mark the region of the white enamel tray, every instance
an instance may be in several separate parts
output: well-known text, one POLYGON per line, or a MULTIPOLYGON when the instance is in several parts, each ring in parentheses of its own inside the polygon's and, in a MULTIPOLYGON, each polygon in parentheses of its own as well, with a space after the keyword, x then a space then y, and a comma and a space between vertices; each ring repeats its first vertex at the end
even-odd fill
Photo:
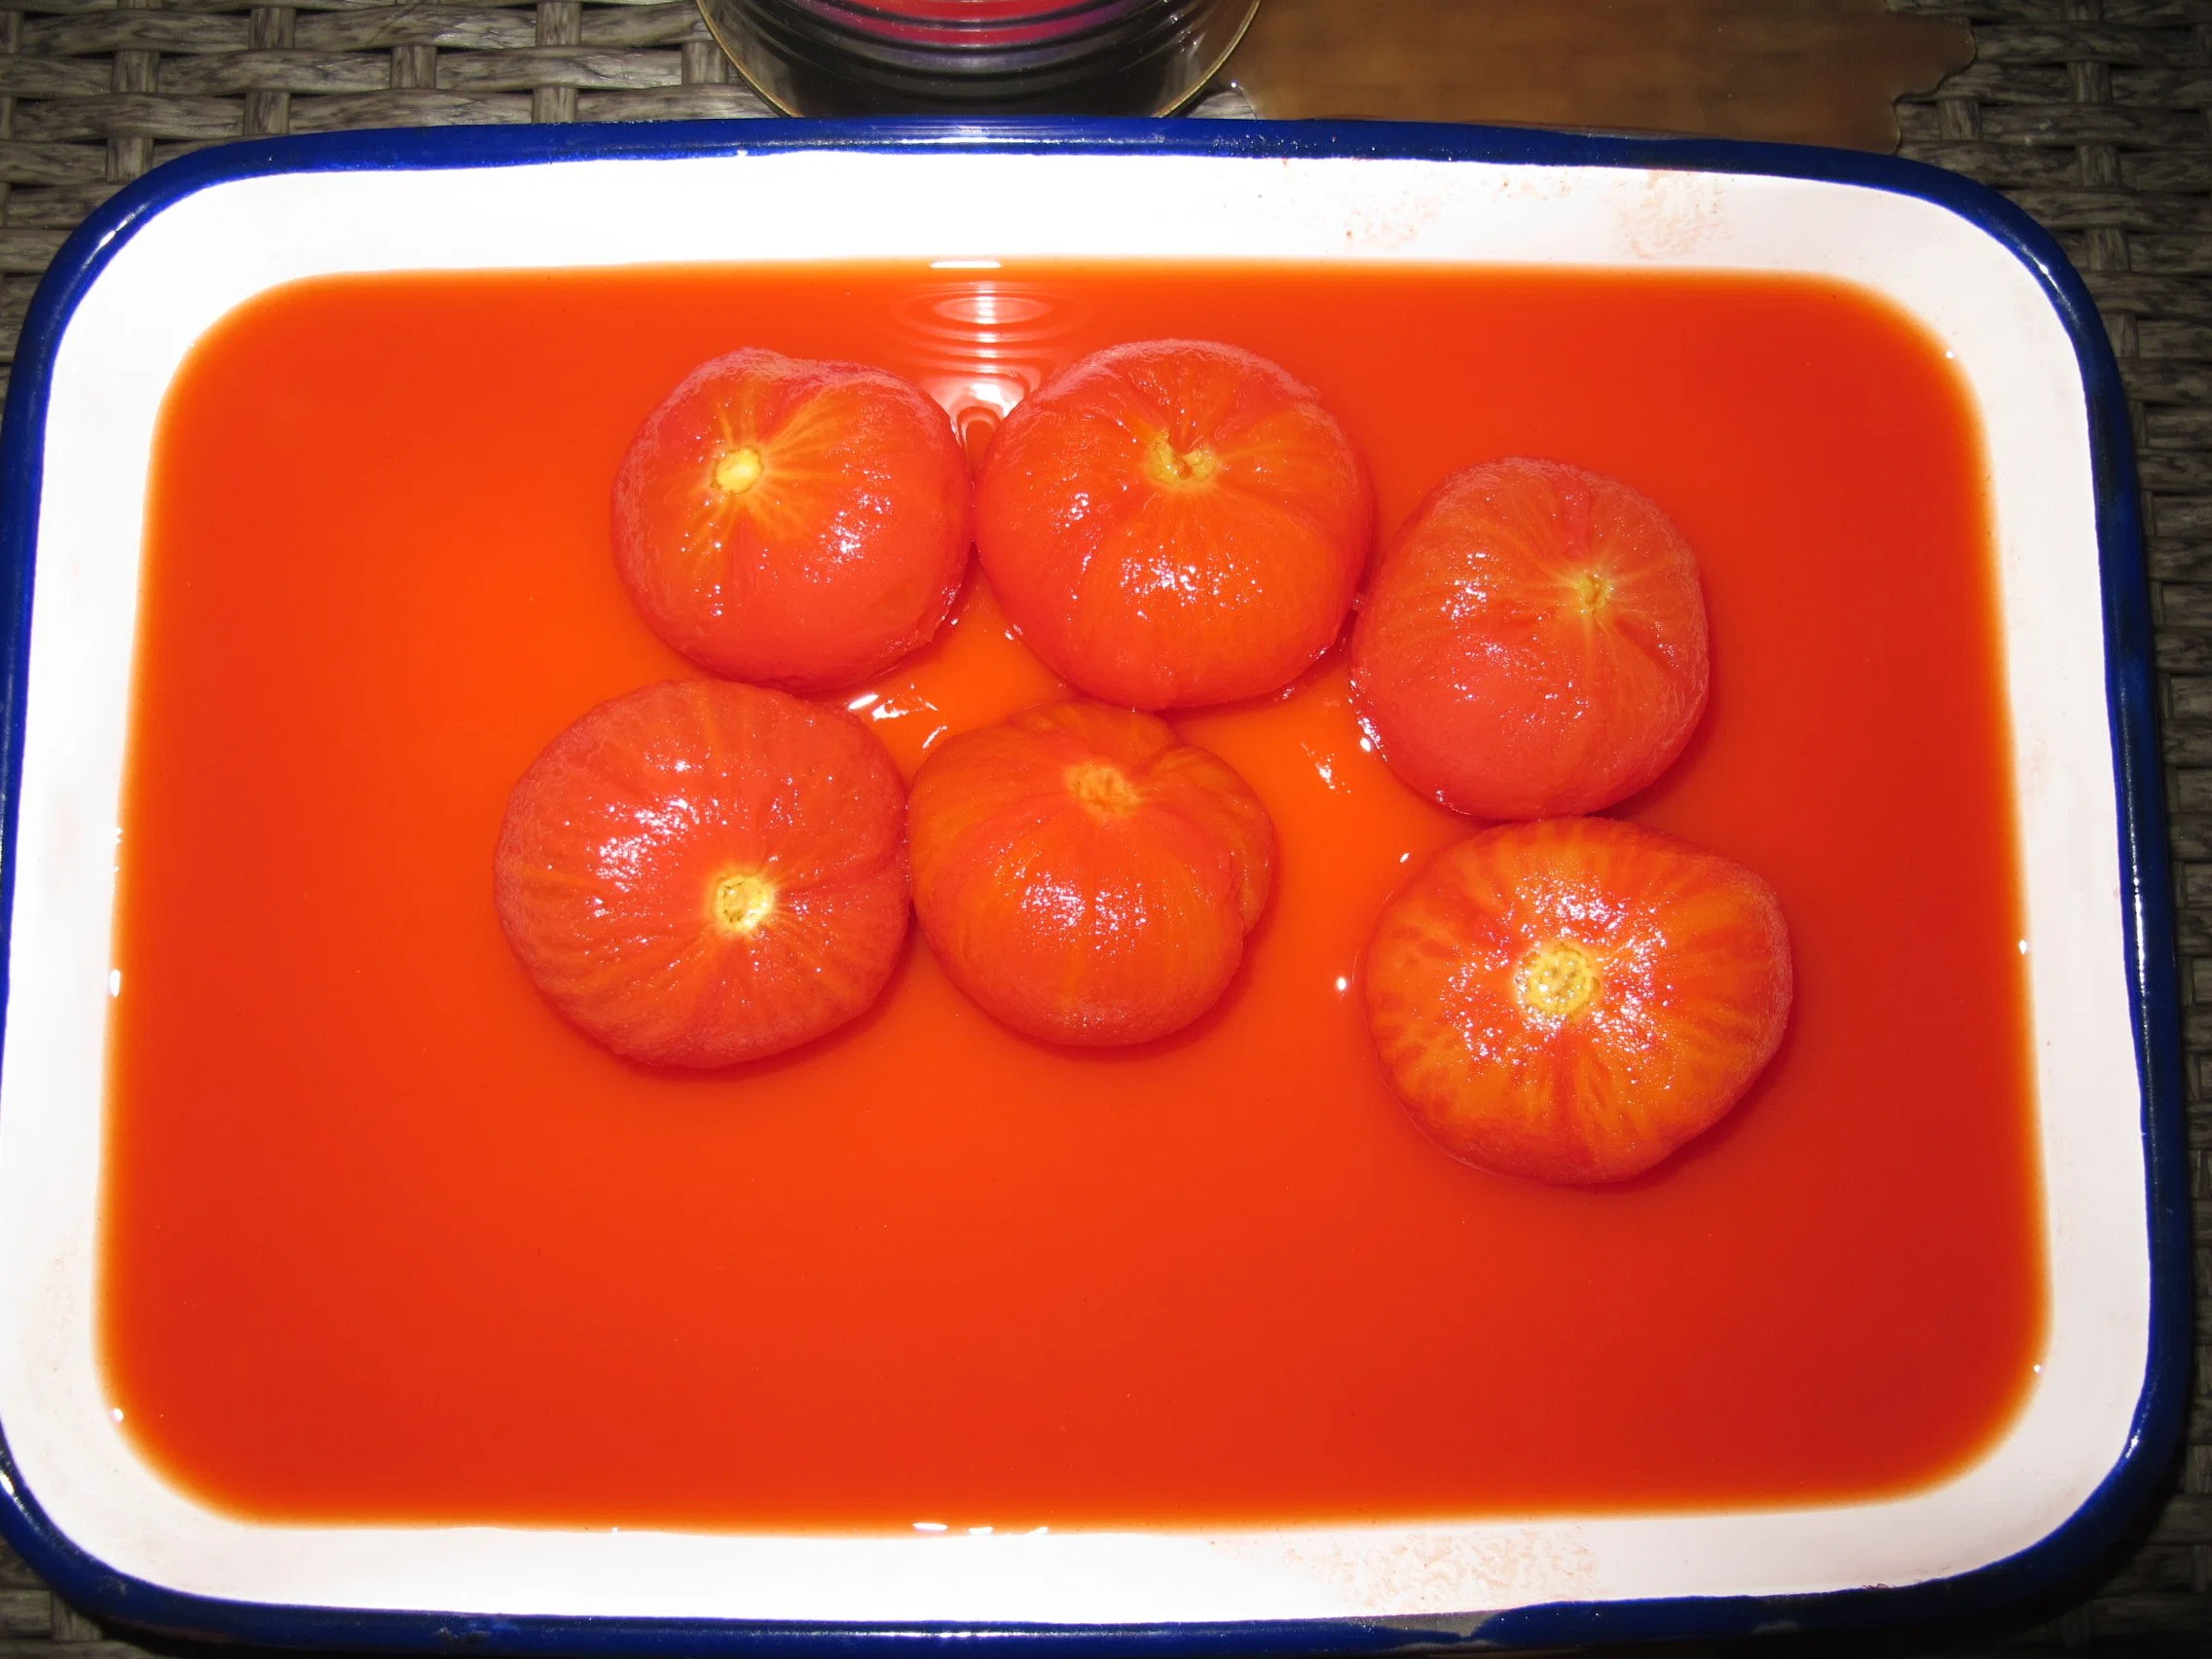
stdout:
POLYGON ((1994 196, 1926 168, 1841 153, 1443 129, 1165 122, 960 126, 800 124, 355 135, 211 151, 157 172, 115 201, 64 251, 31 314, 7 414, 0 533, 14 584, 5 1035, 0 1056, 0 1528, 89 1610, 172 1629, 256 1640, 429 1646, 461 1635, 508 1647, 801 1645, 866 1632, 1018 1628, 1042 1643, 1360 1649, 1467 1638, 1536 1642, 1906 1616, 2010 1595, 2081 1563, 2153 1479, 2175 1423, 2187 1325, 2171 959, 2141 570, 2117 382, 2092 312, 2053 246, 1994 196), (2046 1199, 2049 1346, 2027 1406, 1980 1461, 1938 1488, 1877 1503, 1791 1510, 1298 1530, 825 1538, 261 1525, 203 1509, 142 1462, 114 1420, 95 1361, 93 1294, 115 833, 124 758, 144 489, 158 405, 188 348, 222 314, 268 287, 321 273, 973 256, 1337 259, 1823 274, 1874 289, 1919 318, 1955 357, 1985 424, 1998 544, 2031 967, 2038 1134, 2046 1199))

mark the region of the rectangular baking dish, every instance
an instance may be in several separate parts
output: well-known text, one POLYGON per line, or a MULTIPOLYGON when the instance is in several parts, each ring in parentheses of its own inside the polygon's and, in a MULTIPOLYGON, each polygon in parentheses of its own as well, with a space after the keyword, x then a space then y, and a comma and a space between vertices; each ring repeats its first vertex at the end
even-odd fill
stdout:
POLYGON ((1186 123, 758 124, 363 134, 233 146, 173 163, 116 197, 64 248, 32 306, 7 405, 0 516, 11 627, 6 664, 6 1024, 0 1066, 0 1530, 65 1595, 92 1613, 178 1634, 334 1645, 736 1649, 996 1632, 1051 1645, 1334 1650, 1710 1635, 1923 1616, 2014 1598, 2083 1566, 2156 1484, 2181 1416, 2190 1327, 2175 983, 2146 598, 2122 393, 2092 305, 2052 242, 2001 198, 1934 168, 1844 152, 1442 128, 1186 123), (975 255, 1073 258, 1359 260, 1823 275, 1876 290, 1941 339, 1974 394, 1988 444, 2026 913, 2049 1300, 2048 1349, 2028 1405, 1979 1462, 1931 1491, 1852 1506, 1427 1525, 894 1538, 276 1526, 216 1514, 162 1481, 110 1420, 96 1370, 94 1302, 114 836, 128 718, 146 469, 161 399, 191 344, 223 313, 276 283, 335 273, 975 255))

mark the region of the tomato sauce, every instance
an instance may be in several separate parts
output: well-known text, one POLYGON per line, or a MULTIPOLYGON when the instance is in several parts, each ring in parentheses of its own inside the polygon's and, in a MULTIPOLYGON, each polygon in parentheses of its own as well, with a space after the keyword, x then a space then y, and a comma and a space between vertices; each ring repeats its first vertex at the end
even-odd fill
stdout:
MULTIPOLYGON (((195 350, 167 400, 152 487, 121 865, 99 1319, 111 1398, 142 1452, 205 1502, 265 1519, 835 1530, 1402 1519, 1858 1499, 1941 1479, 2000 1433, 2029 1385, 2046 1319, 2021 936, 1984 476, 1973 412, 1939 349, 1878 303, 1831 284, 1763 277, 1117 266, 935 271, 920 265, 329 278, 276 291, 232 314, 195 350), (546 741, 597 701, 691 670, 625 602, 608 550, 608 489, 637 423, 697 362, 741 345, 884 364, 953 404, 971 447, 1045 370, 1108 343, 1166 335, 1228 340, 1276 359, 1319 389, 1373 465, 1385 535, 1449 470, 1502 454, 1548 456, 1619 476, 1659 502, 1701 556, 1714 642, 1712 706, 1682 760, 1621 812, 1747 863, 1779 890, 1796 949, 1797 1005, 1778 1060, 1728 1121, 1653 1173, 1614 1190, 1560 1190, 1484 1174, 1443 1156, 1384 1088, 1354 981, 1370 926, 1409 871, 1469 826, 1405 791, 1363 747, 1333 657, 1281 699, 1178 719, 1259 790, 1281 835, 1276 895, 1224 1001, 1188 1032, 1126 1053, 1062 1053, 1004 1032, 952 989, 917 940, 872 1012, 805 1051, 720 1075, 667 1075, 619 1061, 563 1024, 524 980, 493 917, 491 854, 509 788, 546 741)), ((932 741, 1054 692, 973 579, 951 627, 917 659, 850 695, 909 773, 932 741)))

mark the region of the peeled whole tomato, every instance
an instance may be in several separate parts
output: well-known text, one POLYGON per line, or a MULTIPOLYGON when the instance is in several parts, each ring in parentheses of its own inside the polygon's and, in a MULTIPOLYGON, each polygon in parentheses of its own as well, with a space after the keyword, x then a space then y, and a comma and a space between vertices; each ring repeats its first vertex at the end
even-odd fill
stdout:
POLYGON ((1793 998, 1793 976, 1787 929, 1777 897, 1761 878, 1729 859, 1656 831, 1600 817, 1499 825, 1448 847, 1381 914, 1361 970, 1370 1031, 1388 1081, 1423 1128, 1456 1158, 1495 1172, 1560 1183, 1610 1182, 1644 1172, 1726 1115, 1778 1050, 1793 998))
POLYGON ((618 573, 642 616, 667 644, 717 675, 795 691, 839 689, 879 672, 925 644, 941 624, 964 576, 971 548, 971 473, 944 412, 916 387, 880 369, 746 350, 713 360, 693 372, 646 417, 619 466, 612 499, 612 539, 618 573))
POLYGON ((908 821, 917 915, 934 953, 955 984, 996 1018, 1032 1038, 1087 1047, 1132 1045, 1179 1030, 1214 1005, 1233 977, 1271 890, 1273 841, 1272 820, 1241 777, 1210 752, 1189 745, 1155 717, 1093 703, 1064 702, 1031 709, 1003 723, 955 735, 932 752, 914 780, 908 821))
POLYGON ((907 933, 908 878, 903 840, 904 787, 884 746, 852 716, 759 687, 694 680, 650 686, 598 706, 553 739, 511 793, 495 856, 496 911, 512 950, 536 989, 570 1021, 617 1053, 655 1064, 712 1068, 775 1053, 834 1030, 869 1007, 893 975, 907 933))
POLYGON ((1371 546, 1373 508, 1365 470, 1342 427, 1311 390, 1274 363, 1230 345, 1161 340, 1115 347, 1079 360, 1014 408, 992 441, 977 477, 977 553, 1003 608, 1031 648, 1067 682, 1101 701, 1153 711, 1219 703, 1279 691, 1338 639, 1371 546))
POLYGON ((1705 707, 1709 677, 1707 622, 1695 557, 1676 527, 1655 504, 1620 481, 1558 462, 1514 459, 1468 467, 1451 476, 1423 501, 1387 550, 1360 606, 1351 645, 1352 692, 1363 723, 1391 769, 1414 790, 1478 819, 1524 819, 1592 812, 1653 783, 1681 752, 1705 707))

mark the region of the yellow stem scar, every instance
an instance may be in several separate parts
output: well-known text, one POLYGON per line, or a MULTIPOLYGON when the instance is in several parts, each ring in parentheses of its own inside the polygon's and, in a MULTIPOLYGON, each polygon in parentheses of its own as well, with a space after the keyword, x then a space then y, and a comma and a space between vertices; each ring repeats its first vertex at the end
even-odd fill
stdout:
POLYGON ((1589 951, 1570 940, 1557 939, 1535 947, 1522 962, 1515 976, 1515 990, 1525 1010, 1547 1018, 1567 1019, 1579 1012, 1597 996, 1603 979, 1597 963, 1589 951))
POLYGON ((745 446, 724 454, 717 463, 714 472, 714 481, 719 488, 731 494, 743 494, 756 484, 763 473, 764 465, 760 452, 755 447, 745 446))
POLYGON ((1202 445, 1179 452, 1164 432, 1153 436, 1146 455, 1146 472, 1156 483, 1171 488, 1192 487, 1204 484, 1219 470, 1220 461, 1214 452, 1202 445))
POLYGON ((1079 801, 1101 815, 1112 815, 1129 812, 1141 804, 1143 796, 1121 769, 1106 761, 1088 760, 1071 766, 1065 777, 1071 792, 1079 801))
POLYGON ((730 869, 720 874, 710 886, 709 910, 715 926, 727 936, 751 937, 774 914, 777 903, 777 886, 764 875, 756 870, 730 869))

